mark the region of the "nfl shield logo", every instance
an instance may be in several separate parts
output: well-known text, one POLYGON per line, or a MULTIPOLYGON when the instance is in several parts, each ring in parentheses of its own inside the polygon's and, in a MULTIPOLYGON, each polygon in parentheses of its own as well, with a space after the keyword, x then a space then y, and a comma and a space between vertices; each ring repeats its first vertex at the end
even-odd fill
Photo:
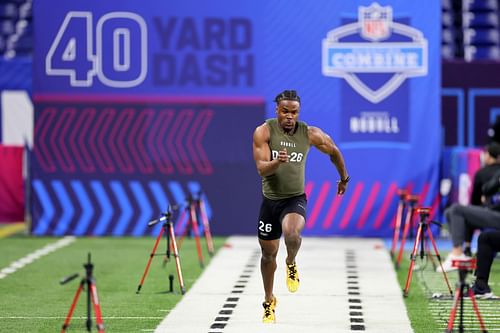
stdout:
POLYGON ((390 29, 389 28, 392 22, 392 8, 388 6, 382 8, 378 3, 374 3, 368 7, 359 6, 359 17, 361 25, 361 36, 369 40, 373 41, 377 41, 382 40, 389 37, 390 33, 390 29))

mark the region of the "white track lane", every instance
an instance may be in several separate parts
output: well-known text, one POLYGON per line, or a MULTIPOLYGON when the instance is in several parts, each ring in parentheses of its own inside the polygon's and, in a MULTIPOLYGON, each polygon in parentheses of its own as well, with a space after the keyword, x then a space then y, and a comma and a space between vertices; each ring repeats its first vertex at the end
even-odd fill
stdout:
POLYGON ((255 237, 231 237, 214 258, 196 283, 156 329, 155 332, 196 333, 252 333, 267 332, 306 333, 314 329, 315 333, 337 332, 406 333, 412 331, 403 301, 402 294, 389 256, 382 241, 373 239, 331 238, 304 238, 297 260, 301 282, 298 292, 292 295, 286 290, 284 261, 286 250, 282 241, 278 258, 278 267, 275 277, 275 294, 279 300, 276 310, 277 324, 261 324, 263 292, 259 266, 260 258, 258 243, 255 237))

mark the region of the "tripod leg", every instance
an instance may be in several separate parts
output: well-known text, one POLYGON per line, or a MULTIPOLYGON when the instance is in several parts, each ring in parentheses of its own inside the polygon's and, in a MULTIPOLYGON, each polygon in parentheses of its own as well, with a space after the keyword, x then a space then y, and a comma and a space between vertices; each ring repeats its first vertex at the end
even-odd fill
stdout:
POLYGON ((174 229, 171 223, 169 228, 170 236, 170 237, 174 255, 176 266, 177 273, 180 285, 181 293, 185 295, 185 290, 182 273, 180 262, 180 259, 176 242, 174 229))
POLYGON ((98 333, 104 333, 104 323, 103 323, 101 310, 99 300, 97 293, 97 289, 94 283, 90 281, 89 286, 89 287, 91 294, 92 301, 96 318, 96 322, 98 331, 98 333))
MULTIPOLYGON (((190 218, 190 214, 188 214, 188 219, 185 226, 184 225, 184 230, 182 230, 182 235, 180 232, 181 230, 178 230, 181 237, 178 245, 179 249, 182 247, 183 241, 185 237, 189 231, 191 223, 190 218)), ((183 211, 178 221, 182 221, 184 218, 186 214, 185 211, 183 211)))
POLYGON ((400 230, 402 217, 404 208, 404 203, 401 199, 398 205, 395 223, 395 228, 394 230, 392 242, 390 254, 391 254, 391 258, 394 258, 395 250, 397 245, 396 245, 399 239, 400 230))
POLYGON ((427 232, 432 245, 440 266, 443 273, 444 278, 449 291, 450 295, 453 295, 452 289, 449 282, 447 275, 447 274, 444 270, 442 265, 442 261, 435 242, 431 231, 430 228, 427 228, 427 232))
POLYGON ((65 333, 67 329, 69 326, 73 313, 79 297, 83 289, 83 287, 85 280, 82 280, 79 287, 76 292, 75 296, 74 297, 68 313, 64 323, 62 327, 61 333, 65 333))
MULTIPOLYGON (((86 279, 87 287, 87 310, 86 327, 88 332, 91 332, 92 328, 91 309, 91 298, 92 296, 90 284, 91 284, 91 280, 88 276, 86 279)), ((92 275, 87 275, 90 276, 92 275)))
POLYGON ((460 298, 462 294, 459 286, 456 291, 451 310, 446 331, 446 333, 452 333, 453 331, 454 323, 459 302, 459 298, 460 298))
POLYGON ((432 266, 433 266, 433 270, 436 270, 437 266, 437 264, 433 257, 433 255, 430 255, 431 251, 429 247, 428 241, 425 245, 425 249, 426 253, 430 254, 428 256, 428 257, 431 262, 432 266))
POLYGON ((207 248, 209 255, 213 256, 214 252, 214 249, 212 237, 210 230, 209 222, 208 217, 205 206, 204 201, 200 199, 200 204, 199 202, 201 216, 204 228, 205 237, 207 245, 207 248))
POLYGON ((410 227, 412 223, 413 209, 413 207, 410 207, 407 212, 403 230, 402 238, 401 240, 400 247, 396 262, 396 268, 399 269, 402 258, 403 253, 407 235, 410 227))
POLYGON ((198 227, 198 223, 196 215, 196 208, 194 203, 193 202, 191 206, 190 207, 191 219, 194 235, 195 233, 195 238, 198 255, 199 260, 201 268, 202 267, 204 267, 204 260, 201 247, 200 238, 198 227))
POLYGON ((156 252, 156 250, 161 239, 164 229, 162 228, 157 238, 152 251, 150 255, 150 257, 148 261, 144 272, 140 282, 138 288, 136 292, 137 294, 139 293, 141 289, 147 274, 152 260, 156 252))
POLYGON ((487 331, 483 320, 478 307, 477 302, 475 298, 473 290, 469 286, 468 290, 468 294, 472 302, 473 308, 480 325, 480 328, 483 333, 486 333, 487 331))
POLYGON ((408 296, 409 289, 411 281, 416 258, 417 256, 417 251, 420 240, 421 242, 422 230, 422 224, 419 224, 419 226, 415 240, 414 245, 410 259, 410 266, 409 266, 407 278, 405 288, 403 293, 404 297, 408 296))

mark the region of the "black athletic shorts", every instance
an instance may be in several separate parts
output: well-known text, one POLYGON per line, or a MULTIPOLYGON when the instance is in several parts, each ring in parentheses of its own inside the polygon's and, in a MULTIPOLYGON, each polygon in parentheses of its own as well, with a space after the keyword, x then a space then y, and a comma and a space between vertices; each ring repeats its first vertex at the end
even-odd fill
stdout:
POLYGON ((282 232, 282 225, 281 227, 282 220, 287 213, 297 213, 306 218, 306 212, 307 202, 306 195, 303 194, 298 196, 277 200, 273 200, 263 197, 259 215, 258 230, 258 239, 269 240, 280 239, 282 232))

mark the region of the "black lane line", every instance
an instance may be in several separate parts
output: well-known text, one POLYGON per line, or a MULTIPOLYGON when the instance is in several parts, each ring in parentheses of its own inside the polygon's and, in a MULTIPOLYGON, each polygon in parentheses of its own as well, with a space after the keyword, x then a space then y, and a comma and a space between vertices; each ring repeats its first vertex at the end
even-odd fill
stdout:
POLYGON ((365 329, 363 314, 362 310, 363 310, 362 302, 360 298, 361 294, 359 286, 359 273, 356 261, 356 255, 355 250, 349 249, 345 251, 345 260, 347 276, 347 289, 349 309, 349 315, 350 325, 351 331, 364 331, 365 329))
POLYGON ((255 250, 251 255, 249 259, 242 272, 233 286, 233 288, 230 292, 231 296, 227 297, 218 314, 209 328, 208 333, 223 333, 226 326, 231 318, 234 310, 237 306, 240 299, 239 295, 243 293, 248 283, 249 279, 254 272, 258 266, 257 267, 257 262, 260 258, 260 250, 255 250))

